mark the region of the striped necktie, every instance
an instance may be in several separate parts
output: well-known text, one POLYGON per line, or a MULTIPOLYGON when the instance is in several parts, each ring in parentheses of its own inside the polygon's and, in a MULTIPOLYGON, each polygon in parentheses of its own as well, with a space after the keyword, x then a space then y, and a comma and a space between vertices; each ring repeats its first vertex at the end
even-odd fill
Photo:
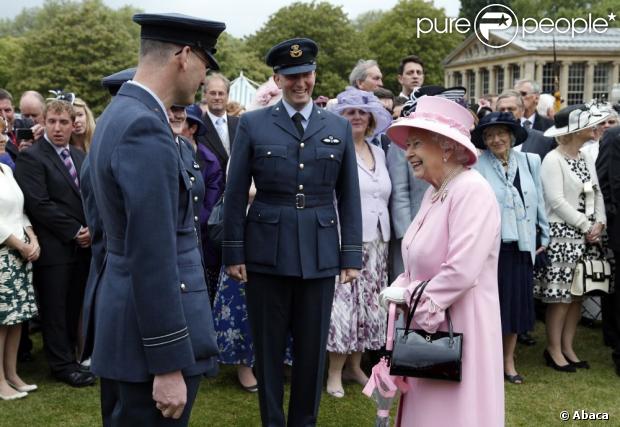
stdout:
POLYGON ((71 158, 70 153, 68 148, 66 148, 61 151, 61 156, 65 165, 77 188, 79 189, 79 181, 77 171, 75 167, 71 158))

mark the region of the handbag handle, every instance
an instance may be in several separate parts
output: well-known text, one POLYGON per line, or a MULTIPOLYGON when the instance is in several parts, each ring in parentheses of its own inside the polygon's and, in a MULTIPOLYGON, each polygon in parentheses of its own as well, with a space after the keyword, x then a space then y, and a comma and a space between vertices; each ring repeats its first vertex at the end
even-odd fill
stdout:
MULTIPOLYGON (((414 302, 413 307, 409 312, 407 318, 407 322, 405 326, 405 337, 413 330, 410 330, 410 325, 413 319, 413 316, 416 310, 420 300, 423 292, 427 285, 428 285, 429 281, 423 281, 416 287, 412 293, 409 306, 411 307, 411 303, 413 300, 414 296, 416 296, 415 303, 414 302)), ((445 309, 446 315, 446 319, 448 323, 448 327, 449 339, 451 345, 453 342, 453 326, 449 312, 449 308, 445 309)))

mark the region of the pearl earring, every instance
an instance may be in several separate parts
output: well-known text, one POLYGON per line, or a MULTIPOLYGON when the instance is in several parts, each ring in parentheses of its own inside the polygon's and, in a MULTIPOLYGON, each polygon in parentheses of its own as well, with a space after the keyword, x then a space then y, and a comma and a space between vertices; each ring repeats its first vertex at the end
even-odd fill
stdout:
POLYGON ((443 162, 446 163, 447 162, 447 158, 445 157, 443 157, 443 162))

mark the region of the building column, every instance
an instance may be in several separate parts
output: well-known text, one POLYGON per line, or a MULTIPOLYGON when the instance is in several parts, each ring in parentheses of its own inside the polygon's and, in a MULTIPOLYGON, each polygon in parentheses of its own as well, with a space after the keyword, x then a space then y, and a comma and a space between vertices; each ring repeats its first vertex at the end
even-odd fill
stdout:
POLYGON ((451 87, 452 85, 454 72, 452 71, 446 71, 444 74, 444 83, 445 87, 451 87))
POLYGON ((541 86, 541 91, 542 89, 543 70, 544 64, 545 66, 545 61, 536 61, 536 69, 535 76, 534 80, 541 86))
POLYGON ((569 68, 570 64, 571 66, 571 61, 561 61, 560 78, 560 91, 561 95, 564 100, 563 106, 567 105, 568 84, 569 68))
POLYGON ((520 79, 524 79, 535 80, 535 63, 529 61, 524 64, 525 71, 523 73, 523 69, 522 71, 520 79))
POLYGON ((499 89, 501 89, 500 93, 504 91, 511 86, 508 85, 511 78, 510 75, 511 68, 510 70, 510 65, 507 63, 502 65, 504 72, 503 87, 499 89))
POLYGON ((583 99, 584 103, 590 102, 593 97, 593 86, 594 72, 594 68, 597 63, 596 61, 588 61, 586 64, 584 79, 584 90, 583 99))
POLYGON ((475 80, 474 96, 476 101, 480 99, 482 90, 481 85, 481 69, 480 67, 476 67, 473 71, 475 76, 475 80))
POLYGON ((620 78, 619 74, 620 68, 620 62, 613 62, 612 69, 611 82, 612 86, 615 83, 620 83, 620 78))
POLYGON ((488 80, 489 86, 489 93, 495 93, 495 80, 496 66, 493 66, 493 65, 488 67, 489 73, 489 82, 488 80))

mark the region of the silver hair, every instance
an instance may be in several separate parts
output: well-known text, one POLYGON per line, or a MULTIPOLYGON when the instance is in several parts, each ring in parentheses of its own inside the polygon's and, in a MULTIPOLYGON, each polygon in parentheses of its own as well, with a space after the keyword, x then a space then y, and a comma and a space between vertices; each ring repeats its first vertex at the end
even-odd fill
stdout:
POLYGON ((469 157, 467 149, 462 145, 451 139, 440 134, 432 133, 431 140, 438 143, 443 151, 446 152, 451 149, 453 153, 453 158, 458 164, 464 165, 469 162, 469 157))
POLYGON ((555 101, 555 97, 550 94, 540 94, 539 101, 537 107, 537 113, 542 116, 549 118, 548 114, 549 108, 553 108, 555 101))
POLYGON ((357 87, 357 82, 363 81, 367 78, 368 70, 373 67, 378 65, 377 61, 373 60, 368 60, 360 59, 349 75, 349 84, 354 87, 357 87))
POLYGON ((221 80, 224 84, 226 88, 226 92, 229 93, 230 89, 231 83, 223 74, 216 72, 212 72, 207 75, 204 81, 203 92, 207 93, 208 87, 211 81, 217 79, 221 80))
POLYGON ((520 93, 518 91, 514 90, 506 90, 499 95, 496 101, 496 106, 499 104, 502 99, 511 98, 513 97, 517 99, 516 100, 518 105, 521 110, 524 110, 524 105, 523 100, 520 93))
POLYGON ((532 88, 532 92, 538 94, 542 93, 541 92, 541 88, 540 84, 533 80, 527 79, 521 79, 516 82, 514 86, 516 88, 524 84, 530 84, 532 88))

